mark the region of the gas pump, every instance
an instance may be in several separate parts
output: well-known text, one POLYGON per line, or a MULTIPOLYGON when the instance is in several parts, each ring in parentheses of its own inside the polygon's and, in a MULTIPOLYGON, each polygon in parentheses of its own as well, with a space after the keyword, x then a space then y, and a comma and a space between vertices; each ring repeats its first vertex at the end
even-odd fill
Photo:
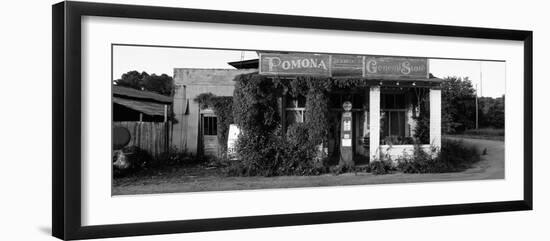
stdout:
POLYGON ((352 136, 353 121, 351 109, 352 109, 352 103, 349 101, 345 101, 343 105, 344 112, 342 113, 340 134, 341 139, 340 150, 340 154, 339 167, 353 167, 354 165, 353 157, 352 136))

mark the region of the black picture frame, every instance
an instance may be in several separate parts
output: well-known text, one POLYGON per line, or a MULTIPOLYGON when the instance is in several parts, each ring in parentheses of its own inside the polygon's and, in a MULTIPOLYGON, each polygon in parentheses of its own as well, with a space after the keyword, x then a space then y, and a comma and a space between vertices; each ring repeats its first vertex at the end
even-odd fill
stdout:
POLYGON ((61 2, 52 6, 53 23, 52 58, 53 64, 52 77, 53 105, 52 170, 53 178, 52 211, 52 235, 64 240, 192 232, 315 224, 390 219, 511 211, 532 210, 533 206, 532 171, 532 137, 533 31, 436 25, 315 17, 207 10, 80 2, 61 2), (81 226, 81 92, 81 20, 82 16, 95 16, 220 23, 336 30, 343 30, 435 36, 466 37, 473 38, 523 41, 524 45, 524 185, 523 199, 497 202, 471 203, 414 207, 357 210, 258 216, 155 222, 123 224, 88 226, 81 226))

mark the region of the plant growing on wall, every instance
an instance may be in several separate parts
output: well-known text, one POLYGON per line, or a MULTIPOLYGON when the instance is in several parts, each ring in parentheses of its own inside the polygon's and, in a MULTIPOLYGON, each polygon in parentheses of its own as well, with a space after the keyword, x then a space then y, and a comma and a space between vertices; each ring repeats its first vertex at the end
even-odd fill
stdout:
POLYGON ((416 123, 414 130, 414 134, 413 136, 415 141, 420 144, 430 144, 429 135, 430 118, 429 99, 429 91, 426 89, 414 89, 414 100, 413 105, 417 111, 413 114, 413 118, 416 123))
MULTIPOLYGON (((275 175, 314 174, 322 173, 327 169, 319 168, 315 161, 318 157, 319 145, 323 145, 327 140, 329 126, 328 115, 329 107, 328 92, 335 89, 347 89, 368 88, 367 82, 361 79, 329 78, 302 76, 291 78, 262 76, 256 73, 237 75, 234 94, 233 117, 235 122, 242 130, 236 147, 241 160, 232 164, 228 172, 233 175, 258 175, 271 176, 275 175), (306 100, 305 123, 294 124, 282 130, 280 110, 282 104, 278 98, 287 94, 294 97, 305 96, 306 100)), ((417 127, 417 138, 422 141, 429 142, 429 114, 416 116, 421 123, 417 127)), ((421 102, 419 108, 421 113, 427 113, 428 102, 421 102)), ((425 92, 421 98, 427 98, 425 92)))
POLYGON ((221 96, 217 96, 209 92, 210 93, 203 93, 197 96, 194 101, 199 103, 200 108, 203 109, 211 108, 217 116, 217 135, 219 146, 221 149, 221 153, 226 153, 228 133, 229 131, 229 127, 233 122, 233 97, 221 96))
POLYGON ((280 118, 277 108, 277 99, 273 82, 257 74, 245 74, 235 77, 236 82, 234 94, 233 115, 235 122, 242 131, 236 145, 241 161, 233 165, 228 173, 236 175, 258 175, 269 176, 274 175, 279 154, 279 147, 275 132, 280 122, 280 118))
POLYGON ((277 96, 276 89, 273 82, 266 78, 257 74, 244 74, 242 75, 238 75, 235 80, 236 81, 234 95, 234 109, 233 114, 236 124, 245 132, 254 132, 266 136, 273 133, 273 132, 280 122, 280 117, 278 111, 277 96))
POLYGON ((316 146, 323 143, 326 138, 328 122, 327 118, 328 106, 325 93, 326 89, 322 84, 327 84, 326 80, 315 83, 314 79, 306 78, 285 79, 281 78, 269 78, 254 73, 237 76, 234 97, 234 120, 241 129, 241 135, 237 144, 237 150, 242 159, 231 173, 241 175, 261 175, 268 176, 275 175, 310 174, 319 172, 313 163, 315 156, 316 146), (278 99, 284 92, 294 96, 306 95, 306 123, 293 125, 287 128, 286 133, 282 133, 278 99))
POLYGON ((310 81, 308 82, 309 90, 306 96, 306 106, 305 119, 309 129, 309 141, 311 141, 313 145, 321 145, 327 141, 326 139, 328 134, 329 127, 328 116, 328 99, 325 90, 321 85, 321 82, 310 81))

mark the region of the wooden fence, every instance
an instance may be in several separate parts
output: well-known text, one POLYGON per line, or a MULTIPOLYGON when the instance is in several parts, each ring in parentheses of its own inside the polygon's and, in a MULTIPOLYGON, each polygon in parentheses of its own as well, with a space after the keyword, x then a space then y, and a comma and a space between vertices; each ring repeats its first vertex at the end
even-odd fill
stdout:
POLYGON ((130 141, 127 146, 137 146, 142 149, 147 151, 154 157, 158 157, 162 153, 167 152, 169 148, 169 134, 170 122, 114 122, 113 125, 116 126, 125 127, 130 132, 131 136, 130 141))

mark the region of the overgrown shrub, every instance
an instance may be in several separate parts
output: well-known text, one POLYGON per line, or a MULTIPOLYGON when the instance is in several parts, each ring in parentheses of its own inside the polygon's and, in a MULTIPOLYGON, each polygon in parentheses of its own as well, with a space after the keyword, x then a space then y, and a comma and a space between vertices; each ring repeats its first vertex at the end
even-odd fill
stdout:
POLYGON ((429 95, 429 91, 425 89, 418 89, 414 91, 416 97, 413 105, 417 108, 417 112, 412 117, 416 123, 414 130, 414 141, 421 144, 430 144, 429 130, 430 122, 429 95))
POLYGON ((280 143, 282 147, 281 164, 279 171, 280 174, 288 174, 303 175, 320 174, 325 165, 315 165, 318 164, 315 159, 317 155, 316 143, 311 141, 311 130, 307 124, 301 123, 296 123, 288 128, 286 135, 286 139, 283 139, 280 143))
POLYGON ((328 113, 329 109, 328 104, 328 99, 326 94, 321 86, 319 86, 319 83, 315 83, 310 81, 309 85, 309 89, 306 97, 306 103, 305 120, 308 125, 309 133, 309 139, 312 145, 320 145, 326 142, 327 137, 329 128, 328 113))
POLYGON ((470 167, 474 163, 481 161, 480 152, 476 146, 472 145, 466 145, 463 141, 459 140, 443 140, 441 150, 439 156, 440 161, 448 163, 455 168, 455 171, 461 171, 470 167))
POLYGON ((405 156, 399 160, 398 159, 397 169, 405 173, 433 173, 446 172, 448 168, 445 163, 439 161, 439 158, 434 158, 428 153, 418 145, 414 145, 414 151, 412 156, 405 156))
POLYGON ((253 132, 257 135, 261 135, 265 137, 270 136, 280 124, 280 118, 278 110, 277 97, 279 92, 272 81, 264 76, 256 74, 244 74, 236 76, 236 80, 234 95, 233 115, 235 123, 240 127, 243 132, 253 132))
POLYGON ((113 151, 113 173, 115 177, 123 176, 137 171, 147 167, 152 164, 153 160, 150 154, 146 151, 136 146, 127 146, 119 150, 113 151))
POLYGON ((241 159, 232 163, 228 168, 226 172, 230 175, 245 176, 254 176, 258 175, 265 176, 273 176, 276 174, 278 157, 280 154, 280 146, 277 145, 278 139, 276 136, 272 135, 267 136, 252 132, 242 132, 236 144, 236 149, 237 147, 241 159))
POLYGON ((258 175, 265 176, 296 175, 315 175, 325 172, 324 166, 317 166, 314 159, 316 152, 315 146, 308 142, 309 135, 307 126, 302 123, 298 123, 289 127, 286 136, 283 136, 274 134, 268 137, 254 134, 242 134, 237 143, 240 157, 247 157, 237 161, 231 162, 225 171, 227 175, 248 176, 254 176, 258 175))
POLYGON ((233 97, 219 97, 214 101, 213 108, 218 118, 217 125, 217 130, 218 130, 217 134, 219 145, 221 148, 221 153, 227 153, 227 143, 229 131, 229 126, 234 122, 233 117, 233 97))
POLYGON ((373 174, 377 175, 390 174, 394 172, 396 170, 395 169, 391 161, 385 160, 381 160, 377 161, 374 161, 370 163, 369 162, 369 166, 368 170, 373 174))
POLYGON ((390 174, 397 170, 396 169, 394 165, 390 155, 387 153, 382 155, 377 159, 373 160, 372 159, 368 165, 367 171, 373 173, 371 174, 379 175, 390 174))
POLYGON ((306 123, 295 123, 287 128, 286 137, 288 143, 292 145, 297 145, 295 146, 301 145, 305 146, 312 143, 308 143, 308 141, 310 137, 310 131, 306 123))
POLYGON ((236 77, 235 81, 237 81, 234 93, 234 100, 233 115, 235 123, 242 129, 236 147, 241 160, 231 164, 227 169, 228 175, 260 175, 264 176, 285 175, 307 175, 319 173, 324 169, 323 165, 315 165, 323 162, 317 161, 317 146, 322 144, 326 138, 328 122, 327 117, 328 106, 325 94, 321 88, 313 88, 314 84, 307 79, 279 79, 273 80, 257 74, 244 74, 236 77), (299 123, 288 127, 286 133, 282 133, 277 99, 284 91, 294 95, 306 95, 307 102, 306 123, 299 123))
POLYGON ((412 138, 414 137, 396 136, 387 136, 381 140, 381 144, 386 145, 401 145, 414 144, 415 142, 416 141, 412 138))
POLYGON ((233 109, 233 118, 235 122, 241 129, 241 133, 236 144, 236 148, 240 159, 227 168, 228 175, 239 175, 252 176, 256 175, 269 176, 275 175, 278 167, 277 161, 280 159, 280 150, 279 137, 275 133, 276 129, 280 126, 277 99, 274 83, 263 76, 256 74, 242 74, 235 78, 236 83, 235 85, 233 109))
POLYGON ((431 155, 422 149, 419 145, 415 145, 414 154, 410 157, 403 158, 398 161, 397 169, 405 173, 436 173, 455 172, 462 171, 470 167, 474 163, 480 161, 480 155, 478 149, 474 146, 467 146, 462 141, 448 140, 443 140, 441 149, 436 155, 431 155))
MULTIPOLYGON (((419 143, 424 144, 428 144, 430 143, 429 134, 429 118, 428 114, 421 114, 418 116, 412 118, 416 121, 416 125, 414 129, 414 139, 419 143)), ((425 113, 426 111, 422 112, 425 113)))

